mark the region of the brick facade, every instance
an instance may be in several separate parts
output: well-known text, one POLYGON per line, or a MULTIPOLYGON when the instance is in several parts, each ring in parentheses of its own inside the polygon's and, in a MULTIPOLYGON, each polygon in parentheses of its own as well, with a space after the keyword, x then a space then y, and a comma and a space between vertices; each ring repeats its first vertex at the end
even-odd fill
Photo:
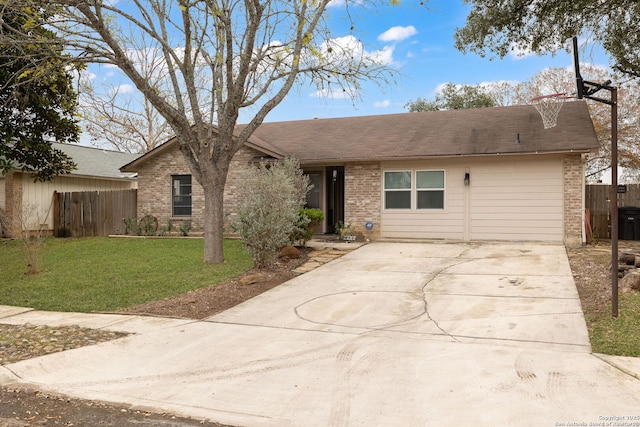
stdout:
MULTIPOLYGON (((176 145, 170 149, 158 154, 154 160, 141 165, 138 177, 138 217, 148 213, 157 216, 162 227, 169 219, 177 225, 185 219, 191 220, 195 231, 202 229, 204 198, 203 190, 197 182, 192 181, 192 217, 185 218, 171 217, 171 175, 190 174, 186 163, 176 145)), ((350 225, 356 232, 360 232, 369 240, 380 239, 381 231, 382 203, 382 189, 381 166, 380 162, 358 162, 345 164, 345 188, 344 208, 345 224, 350 225), (372 222, 373 230, 366 230, 366 222, 372 222)), ((568 246, 577 246, 583 242, 584 180, 584 169, 582 156, 578 154, 568 154, 563 157, 564 189, 563 225, 564 233, 564 243, 568 246)), ((242 196, 238 190, 242 172, 251 166, 252 161, 261 155, 259 151, 245 147, 236 154, 230 167, 224 197, 225 232, 231 232, 230 224, 234 219, 242 196)))
POLYGON ((364 162, 362 163, 347 164, 345 167, 345 224, 351 224, 355 232, 362 232, 367 239, 374 240, 380 237, 381 215, 382 210, 381 199, 382 192, 381 183, 381 170, 379 162, 364 162), (373 225, 373 230, 367 230, 365 224, 370 221, 373 225))
MULTIPOLYGON (((138 217, 148 214, 158 217, 160 226, 166 225, 169 220, 176 226, 187 220, 192 222, 193 231, 201 231, 203 226, 204 212, 204 191, 195 179, 192 179, 192 215, 188 217, 178 217, 172 216, 172 199, 171 177, 175 175, 191 175, 189 168, 177 144, 169 149, 158 154, 153 161, 143 163, 138 172, 138 217)), ((233 219, 240 199, 237 190, 238 182, 243 171, 249 167, 252 159, 259 155, 257 151, 250 148, 243 148, 233 158, 227 179, 224 198, 225 230, 229 231, 228 225, 233 219)))
POLYGON ((584 193, 584 162, 580 154, 564 155, 563 161, 564 179, 564 242, 566 246, 580 246, 583 242, 584 193))

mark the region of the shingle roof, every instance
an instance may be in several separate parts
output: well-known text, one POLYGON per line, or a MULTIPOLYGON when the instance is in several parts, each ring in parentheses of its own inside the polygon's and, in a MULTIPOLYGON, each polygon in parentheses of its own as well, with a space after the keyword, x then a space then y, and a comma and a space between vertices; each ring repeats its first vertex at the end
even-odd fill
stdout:
POLYGON ((560 112, 557 126, 549 129, 544 129, 540 115, 532 106, 525 105, 517 106, 384 115, 267 123, 262 124, 253 134, 304 163, 337 161, 382 160, 468 155, 545 153, 558 152, 586 152, 597 149, 599 145, 585 101, 565 103, 560 112), (520 144, 515 143, 518 133, 520 144))
POLYGON ((135 154, 106 150, 100 148, 90 147, 73 144, 67 144, 53 143, 53 147, 62 151, 72 158, 77 165, 77 169, 71 172, 72 175, 90 176, 95 177, 118 179, 130 179, 135 177, 135 173, 123 173, 119 169, 123 164, 128 163, 141 156, 141 154, 135 154))
MULTIPOLYGON (((566 102, 560 111, 557 127, 544 129, 541 117, 534 107, 527 105, 415 113, 262 123, 246 144, 272 157, 293 156, 303 164, 355 161, 432 158, 449 156, 578 152, 587 152, 598 149, 599 145, 586 102, 566 102), (515 144, 519 134, 520 144, 515 144)), ((177 142, 173 137, 164 144, 128 164, 121 164, 121 170, 136 171, 140 165, 177 142)), ((240 131, 245 125, 238 125, 236 131, 240 131)))

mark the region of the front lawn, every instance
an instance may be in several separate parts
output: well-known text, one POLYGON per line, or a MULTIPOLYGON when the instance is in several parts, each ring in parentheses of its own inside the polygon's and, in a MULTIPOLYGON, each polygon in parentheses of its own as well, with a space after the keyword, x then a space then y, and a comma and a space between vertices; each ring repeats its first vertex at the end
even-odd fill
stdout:
POLYGON ((100 238, 62 239, 50 238, 46 240, 41 253, 40 263, 42 272, 34 276, 25 276, 26 266, 19 242, 6 240, 0 242, 0 304, 35 308, 40 310, 85 312, 94 311, 113 311, 139 304, 172 296, 225 281, 246 271, 252 267, 251 260, 239 240, 226 240, 224 245, 225 261, 222 265, 208 265, 203 262, 203 239, 172 239, 100 238))
POLYGON ((636 357, 640 357, 640 294, 636 293, 628 293, 619 296, 619 318, 613 318, 610 313, 610 305, 608 311, 603 312, 596 314, 591 313, 586 315, 586 319, 589 326, 590 338, 593 351, 599 353, 636 357))

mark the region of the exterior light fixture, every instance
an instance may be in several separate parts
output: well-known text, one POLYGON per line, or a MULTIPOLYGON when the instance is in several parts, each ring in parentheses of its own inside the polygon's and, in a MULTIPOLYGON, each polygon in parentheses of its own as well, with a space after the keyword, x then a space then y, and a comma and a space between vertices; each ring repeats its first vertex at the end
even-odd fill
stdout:
POLYGON ((521 142, 520 138, 520 134, 518 132, 517 134, 517 138, 516 136, 515 144, 520 144, 521 142))
POLYGON ((464 176, 464 185, 466 186, 470 185, 470 175, 467 171, 464 176))

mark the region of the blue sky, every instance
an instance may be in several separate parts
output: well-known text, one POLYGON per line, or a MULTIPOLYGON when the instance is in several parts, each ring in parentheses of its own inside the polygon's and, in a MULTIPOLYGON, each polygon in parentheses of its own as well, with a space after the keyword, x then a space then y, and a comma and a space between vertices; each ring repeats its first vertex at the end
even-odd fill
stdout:
MULTIPOLYGON (((388 55, 392 51, 392 67, 398 71, 397 83, 381 89, 374 84, 364 85, 360 100, 321 98, 314 96, 315 88, 307 87, 295 88, 283 102, 267 116, 266 121, 277 121, 400 113, 408 111, 403 107, 406 103, 419 97, 430 99, 434 97, 439 86, 447 82, 472 85, 503 80, 510 81, 526 81, 538 71, 551 67, 570 67, 572 63, 571 55, 563 50, 545 56, 529 55, 521 56, 511 55, 502 59, 496 58, 490 60, 491 54, 484 58, 474 54, 464 54, 455 49, 453 36, 456 28, 464 26, 469 7, 463 4, 461 0, 430 0, 423 6, 419 6, 417 1, 405 0, 398 6, 384 6, 375 11, 355 11, 356 26, 355 35, 364 42, 366 52, 383 51, 388 55)), ((335 37, 346 37, 350 33, 336 9, 330 10, 335 37)), ((587 57, 581 58, 581 62, 591 62, 603 66, 607 66, 608 58, 597 49, 587 57)))
MULTIPOLYGON (((382 88, 373 83, 364 83, 356 100, 342 97, 318 97, 315 88, 308 86, 296 86, 281 104, 268 115, 265 122, 399 113, 406 112, 405 104, 417 98, 432 99, 441 85, 448 83, 473 85, 501 81, 520 82, 528 80, 537 72, 552 67, 572 67, 572 58, 568 52, 561 50, 554 55, 510 55, 502 59, 496 58, 491 54, 484 58, 474 54, 464 54, 455 49, 453 38, 456 28, 464 26, 469 9, 461 0, 427 0, 424 6, 419 5, 419 0, 402 0, 398 6, 391 5, 391 0, 383 0, 376 10, 366 10, 362 7, 351 5, 349 10, 355 24, 354 32, 350 31, 351 21, 345 19, 344 5, 329 8, 328 13, 332 38, 337 40, 355 36, 362 42, 365 52, 385 60, 396 72, 396 84, 391 84, 382 88)), ((133 97, 136 91, 126 79, 119 80, 118 75, 123 76, 115 68, 91 66, 89 71, 96 80, 119 86, 120 92, 133 97)), ((601 49, 591 48, 589 55, 584 54, 580 61, 603 66, 608 65, 608 59, 601 49)), ((247 109, 239 118, 240 123, 248 122, 253 111, 247 109)), ((82 138, 82 143, 88 143, 88 136, 85 132, 82 138)), ((333 0, 338 4, 345 0, 333 0)))

